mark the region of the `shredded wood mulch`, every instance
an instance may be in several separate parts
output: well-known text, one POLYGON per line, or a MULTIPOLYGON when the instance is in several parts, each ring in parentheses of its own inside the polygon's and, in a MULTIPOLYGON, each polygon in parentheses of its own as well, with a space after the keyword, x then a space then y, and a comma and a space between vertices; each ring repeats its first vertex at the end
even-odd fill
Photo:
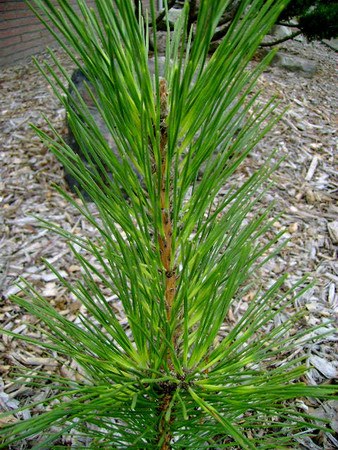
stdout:
MULTIPOLYGON (((267 100, 275 95, 280 101, 279 110, 290 107, 278 124, 251 154, 238 170, 231 183, 241 183, 259 167, 272 150, 277 149, 275 160, 286 157, 273 175, 274 183, 258 204, 257 209, 266 207, 275 202, 275 214, 284 211, 284 215, 274 224, 274 229, 263 240, 286 228, 283 238, 291 241, 255 275, 260 285, 269 286, 284 272, 291 274, 282 288, 286 290, 308 272, 310 280, 315 279, 316 284, 299 299, 290 313, 305 307, 307 312, 297 325, 299 329, 324 324, 317 332, 324 336, 315 343, 300 347, 288 359, 305 354, 310 368, 306 381, 311 384, 334 383, 338 375, 337 346, 338 334, 325 334, 334 329, 338 311, 338 263, 337 254, 338 232, 338 163, 336 138, 338 101, 336 53, 320 43, 308 44, 293 42, 284 44, 284 51, 316 61, 319 68, 315 78, 308 78, 276 68, 268 68, 259 80, 258 87, 263 89, 262 99, 267 100)), ((20 292, 16 284, 21 276, 25 278, 54 305, 56 309, 70 320, 78 322, 78 311, 85 312, 79 302, 60 285, 55 275, 47 269, 42 259, 48 260, 70 283, 78 278, 80 270, 65 240, 40 227, 35 215, 85 237, 93 236, 96 230, 53 187, 53 182, 66 189, 63 170, 59 162, 41 143, 29 126, 30 121, 44 130, 48 129, 42 116, 43 112, 61 133, 66 135, 65 112, 33 62, 3 69, 0 73, 2 122, 1 126, 0 177, 0 322, 3 329, 40 338, 38 321, 9 300, 9 296, 20 292), (34 332, 29 325, 38 325, 34 332)), ((25 387, 13 379, 13 372, 24 369, 33 375, 37 370, 69 376, 81 376, 81 370, 75 363, 3 334, 0 344, 0 410, 11 411, 21 405, 33 403, 50 395, 51 386, 41 391, 25 387)), ((313 415, 330 419, 332 428, 336 433, 321 433, 313 437, 299 436, 299 449, 338 449, 338 401, 324 402, 303 398, 294 403, 294 407, 313 415)), ((249 291, 239 306, 230 311, 224 330, 241 314, 254 294, 249 291)), ((40 436, 10 448, 30 448, 42 440, 40 436)), ((28 410, 1 420, 13 421, 34 413, 28 410)), ((58 56, 71 73, 73 67, 60 50, 56 50, 58 56)), ((116 299, 113 305, 122 322, 126 320, 116 299)), ((41 54, 38 59, 52 61, 47 54, 41 54)), ((281 314, 278 320, 282 321, 286 318, 281 314)), ((95 215, 94 204, 89 206, 95 215)), ((108 301, 113 299, 107 291, 108 301)))

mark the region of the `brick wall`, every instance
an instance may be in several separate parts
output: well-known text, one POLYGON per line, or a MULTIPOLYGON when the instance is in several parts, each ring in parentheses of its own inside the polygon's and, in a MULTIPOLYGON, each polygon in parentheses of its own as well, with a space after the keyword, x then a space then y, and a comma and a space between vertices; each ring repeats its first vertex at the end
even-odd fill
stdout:
MULTIPOLYGON (((35 16, 23 0, 0 0, 0 67, 17 63, 21 61, 28 56, 35 54, 42 50, 48 45, 56 44, 55 40, 44 26, 35 16)), ((87 5, 94 6, 94 0, 87 0, 87 5)), ((144 5, 148 6, 150 0, 144 0, 144 5)), ((76 0, 68 0, 71 4, 75 5, 76 0)))

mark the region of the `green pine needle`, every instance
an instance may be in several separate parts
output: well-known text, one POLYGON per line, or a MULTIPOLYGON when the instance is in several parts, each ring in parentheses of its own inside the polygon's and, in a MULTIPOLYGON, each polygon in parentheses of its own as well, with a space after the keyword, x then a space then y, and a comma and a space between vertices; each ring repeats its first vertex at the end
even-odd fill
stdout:
POLYGON ((301 312, 274 326, 276 316, 291 307, 309 285, 304 279, 282 294, 283 277, 262 291, 258 288, 245 313, 229 331, 220 333, 231 306, 238 305, 259 268, 277 253, 275 245, 281 234, 264 246, 259 239, 274 225, 270 215, 272 208, 249 215, 264 193, 272 170, 269 159, 243 184, 228 190, 221 199, 217 195, 257 143, 268 133, 279 118, 275 100, 262 106, 259 93, 252 92, 259 77, 274 55, 268 55, 254 70, 247 67, 259 44, 288 2, 284 0, 243 0, 225 38, 210 58, 208 52, 212 37, 229 0, 202 0, 196 27, 188 33, 189 1, 185 6, 172 34, 167 33, 164 79, 159 76, 155 9, 153 4, 148 15, 136 17, 132 0, 96 0, 96 10, 89 9, 84 0, 78 0, 79 14, 67 0, 32 0, 30 5, 76 65, 85 73, 96 93, 88 91, 116 145, 116 152, 112 150, 68 74, 51 50, 53 67, 46 62, 38 67, 65 108, 70 126, 86 160, 86 164, 67 144, 49 121, 49 134, 33 126, 35 131, 96 205, 98 217, 91 214, 84 201, 81 206, 70 195, 63 194, 96 230, 92 240, 87 240, 43 220, 41 225, 68 240, 82 274, 77 283, 71 284, 54 268, 47 264, 64 287, 83 305, 85 312, 75 324, 56 311, 32 285, 22 279, 22 295, 11 298, 43 323, 41 342, 21 334, 18 338, 76 361, 85 373, 81 382, 43 373, 20 375, 22 382, 37 390, 52 384, 52 395, 34 406, 43 405, 43 411, 26 420, 20 420, 20 412, 35 405, 27 405, 14 413, 18 420, 3 427, 1 449, 40 433, 45 440, 34 448, 62 448, 61 442, 71 437, 74 448, 81 448, 84 436, 92 449, 146 449, 257 448, 266 449, 289 448, 300 433, 327 428, 327 423, 298 411, 291 401, 304 397, 332 398, 333 386, 307 386, 300 381, 306 371, 303 357, 274 364, 284 359, 295 347, 314 339, 311 330, 294 334, 294 325, 303 316, 301 312), (106 295, 107 290, 122 306, 125 322, 121 323, 106 295), (149 72, 149 40, 154 42, 155 76, 149 72), (253 430, 263 430, 258 440, 253 430), (73 89, 74 97, 69 94, 68 85, 73 89), (146 25, 154 24, 152 32, 146 25))

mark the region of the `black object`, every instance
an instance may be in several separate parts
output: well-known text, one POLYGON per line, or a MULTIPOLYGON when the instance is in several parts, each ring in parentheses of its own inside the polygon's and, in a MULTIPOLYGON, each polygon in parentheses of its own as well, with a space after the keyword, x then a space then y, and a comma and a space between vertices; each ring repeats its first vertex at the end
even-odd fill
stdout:
MULTIPOLYGON (((113 139, 103 119, 96 106, 95 102, 90 94, 92 93, 96 97, 95 87, 89 80, 82 69, 76 69, 73 73, 71 79, 78 93, 84 101, 101 132, 118 161, 122 164, 122 159, 120 156, 113 139)), ((81 159, 85 166, 89 171, 94 172, 91 163, 100 174, 101 169, 93 160, 90 155, 90 151, 86 156, 86 151, 80 145, 75 136, 67 118, 67 131, 68 129, 67 143, 72 149, 81 159), (88 160, 90 157, 90 163, 88 160)), ((71 191, 77 192, 77 188, 88 202, 90 201, 90 197, 82 188, 80 184, 65 167, 65 180, 71 191)), ((78 99, 78 95, 71 84, 69 87, 69 95, 77 105, 78 99)), ((140 175, 134 166, 130 163, 131 167, 140 180, 142 180, 140 175)), ((104 181, 107 177, 107 172, 101 177, 104 181)), ((75 108, 72 101, 70 106, 75 112, 75 108)), ((113 175, 108 173, 108 176, 112 179, 113 175)), ((124 197, 127 197, 124 192, 124 197)))

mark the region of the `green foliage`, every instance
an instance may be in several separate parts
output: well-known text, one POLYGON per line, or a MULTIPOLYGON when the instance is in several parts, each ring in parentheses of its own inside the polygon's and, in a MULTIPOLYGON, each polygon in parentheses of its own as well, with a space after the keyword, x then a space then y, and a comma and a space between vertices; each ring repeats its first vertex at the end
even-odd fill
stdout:
MULTIPOLYGON (((250 95, 257 80, 273 55, 269 55, 257 68, 248 70, 247 66, 259 44, 285 6, 285 1, 243 0, 240 10, 225 39, 212 57, 206 58, 211 38, 228 2, 216 0, 202 1, 193 42, 187 34, 188 3, 171 39, 168 33, 164 79, 149 76, 149 38, 141 16, 137 23, 131 0, 97 0, 97 14, 79 0, 82 17, 65 1, 35 0, 35 4, 61 32, 67 42, 60 41, 77 66, 82 67, 97 92, 97 107, 114 139, 122 162, 110 149, 84 102, 69 95, 67 85, 72 80, 52 53, 55 64, 66 79, 66 83, 47 62, 40 69, 67 110, 68 119, 84 153, 88 156, 89 169, 64 141, 50 122, 51 135, 35 130, 93 200, 99 213, 99 218, 92 216, 84 201, 82 206, 69 198, 98 231, 94 239, 87 240, 51 224, 45 226, 69 240, 75 257, 82 268, 82 278, 73 286, 50 266, 61 282, 87 308, 77 325, 61 315, 32 286, 23 281, 23 296, 13 296, 16 302, 47 325, 43 342, 22 336, 17 337, 76 360, 87 374, 81 382, 37 373, 32 383, 35 387, 52 382, 56 394, 43 401, 45 413, 3 427, 3 447, 43 431, 46 440, 38 448, 57 448, 55 443, 60 436, 85 436, 92 439, 90 448, 190 449, 231 447, 273 449, 287 447, 298 433, 321 427, 289 404, 290 400, 306 396, 329 397, 333 389, 329 386, 313 387, 297 381, 306 372, 302 358, 274 364, 296 346, 314 338, 304 332, 294 335, 294 325, 301 316, 297 314, 279 325, 274 324, 274 319, 304 293, 303 280, 286 292, 279 291, 285 278, 257 293, 233 329, 220 333, 230 308, 239 304, 255 271, 273 256, 272 246, 279 237, 263 246, 259 239, 271 226, 270 209, 247 217, 264 192, 264 185, 271 172, 268 161, 242 185, 228 191, 222 198, 216 196, 250 151, 271 128, 277 119, 275 102, 263 106, 258 93, 250 95), (127 324, 121 324, 100 285, 121 301, 127 324), (260 438, 249 438, 251 429, 265 428, 260 438), (84 250, 96 259, 95 265, 83 255, 84 250), (198 180, 199 169, 205 164, 204 175, 198 180), (141 183, 133 168, 143 177, 141 183), (236 124, 244 121, 240 132, 236 124)), ((157 62, 156 32, 154 28, 155 58, 157 62)))
MULTIPOLYGON (((302 34, 310 41, 314 40, 329 39, 338 37, 338 5, 337 0, 290 0, 278 18, 277 23, 287 24, 293 28, 299 28, 300 32, 296 32, 287 37, 282 40, 271 41, 270 47, 293 38, 302 34)), ((213 43, 210 48, 212 52, 216 46, 215 42, 223 38, 227 32, 232 21, 239 10, 240 0, 229 0, 219 24, 220 26, 215 33, 212 39, 213 43)), ((189 18, 192 23, 197 18, 198 5, 200 4, 190 0, 190 3, 196 12, 189 18)), ((180 7, 182 2, 173 0, 169 3, 173 7, 180 7)), ((160 14, 158 19, 162 16, 160 14)))
POLYGON ((279 19, 284 20, 288 20, 301 16, 306 13, 307 13, 310 8, 314 6, 315 3, 319 3, 315 0, 290 0, 288 4, 281 14, 279 18, 279 19))
POLYGON ((301 31, 306 36, 308 40, 337 38, 338 34, 338 4, 336 0, 291 0, 288 5, 282 13, 279 19, 284 20, 297 19, 298 24, 301 31))
POLYGON ((308 40, 323 39, 329 39, 338 37, 338 4, 336 0, 323 0, 314 4, 314 8, 307 11, 306 13, 299 17, 299 25, 301 30, 308 40))

